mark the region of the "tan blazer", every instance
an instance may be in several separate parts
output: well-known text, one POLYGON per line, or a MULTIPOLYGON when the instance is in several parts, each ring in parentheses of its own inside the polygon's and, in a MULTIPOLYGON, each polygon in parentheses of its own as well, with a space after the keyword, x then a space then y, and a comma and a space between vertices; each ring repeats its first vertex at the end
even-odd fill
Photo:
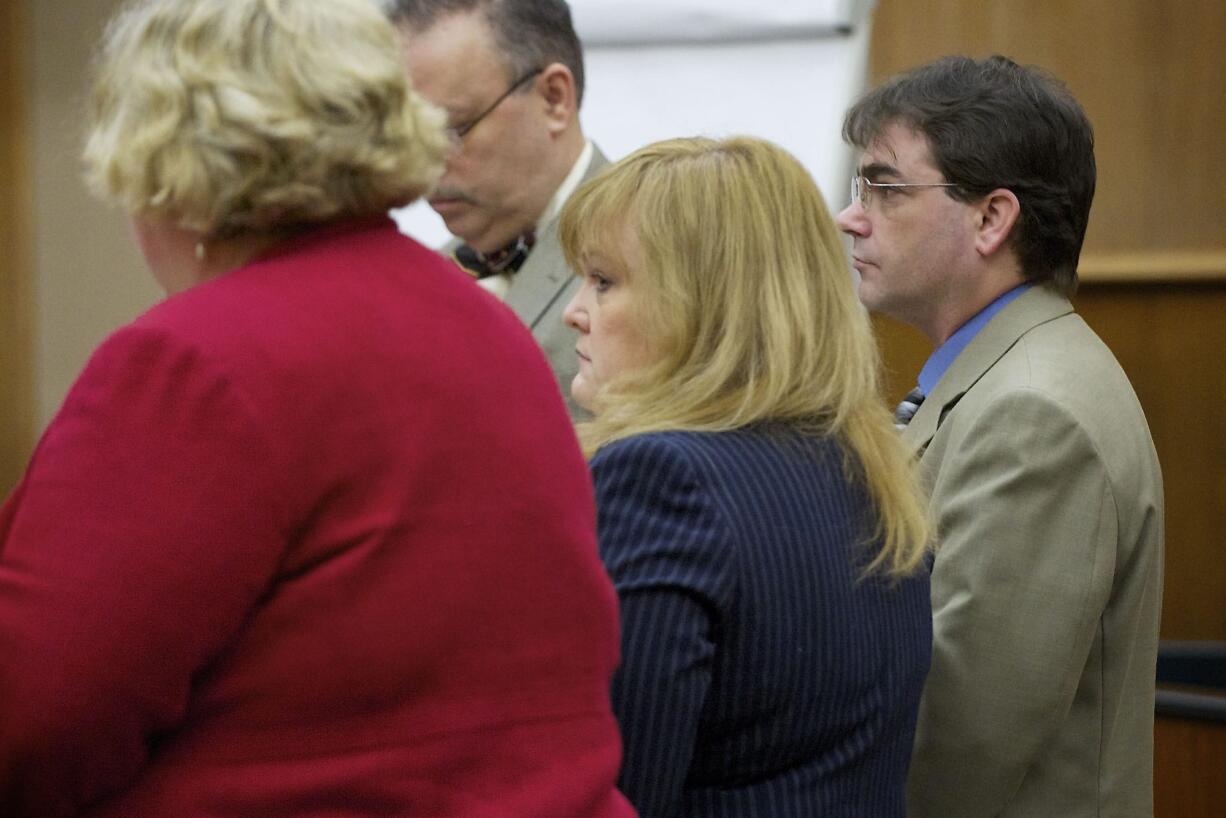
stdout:
POLYGON ((909 815, 924 818, 979 816, 1058 818, 1152 816, 1153 697, 1162 583, 1163 503, 1160 468, 1145 419, 1129 381, 1109 350, 1059 294, 1038 285, 1003 308, 964 349, 922 405, 903 435, 918 453, 937 528, 938 547, 933 566, 934 655, 922 703, 908 790, 909 815))
MULTIPOLYGON (((572 417, 579 417, 584 412, 572 402, 570 395, 571 382, 579 369, 575 349, 577 334, 563 323, 563 311, 579 285, 579 279, 566 263, 558 238, 558 220, 554 219, 538 233, 534 246, 526 261, 513 278, 504 301, 527 325, 545 353, 554 372, 572 417)), ((589 167, 580 184, 591 179, 610 163, 599 149, 594 147, 589 167)))

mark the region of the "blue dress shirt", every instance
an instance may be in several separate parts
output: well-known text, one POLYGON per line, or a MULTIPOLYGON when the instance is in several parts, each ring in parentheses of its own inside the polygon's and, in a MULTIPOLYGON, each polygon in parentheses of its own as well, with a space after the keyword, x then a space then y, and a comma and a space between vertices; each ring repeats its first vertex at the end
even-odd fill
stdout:
POLYGON ((1002 294, 963 325, 938 348, 931 355, 919 373, 918 384, 924 395, 929 395, 956 358, 986 324, 1009 303, 1031 287, 1031 282, 1026 282, 1002 294))

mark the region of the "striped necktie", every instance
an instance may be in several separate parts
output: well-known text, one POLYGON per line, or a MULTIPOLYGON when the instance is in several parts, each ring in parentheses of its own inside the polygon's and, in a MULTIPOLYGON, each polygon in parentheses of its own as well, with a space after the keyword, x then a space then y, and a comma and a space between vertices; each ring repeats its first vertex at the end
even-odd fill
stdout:
POLYGON ((925 399, 925 395, 920 387, 916 387, 905 396, 896 409, 894 414, 895 426, 900 431, 907 426, 925 399))

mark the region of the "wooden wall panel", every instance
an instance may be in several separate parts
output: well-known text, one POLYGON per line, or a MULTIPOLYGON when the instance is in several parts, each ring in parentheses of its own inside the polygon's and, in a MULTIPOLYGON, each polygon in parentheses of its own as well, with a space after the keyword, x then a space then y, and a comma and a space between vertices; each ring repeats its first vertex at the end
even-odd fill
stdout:
MULTIPOLYGON (((1221 103, 1220 78, 1226 75, 1226 4, 1216 0, 1078 0, 1031 0, 1025 3, 985 3, 979 0, 878 0, 870 57, 873 81, 951 52, 980 57, 1001 52, 1021 62, 1042 65, 1064 80, 1086 109, 1095 127, 1099 182, 1080 268, 1083 283, 1076 306, 1121 360, 1144 406, 1163 467, 1166 499, 1167 547, 1163 637, 1175 639, 1226 639, 1226 437, 1226 367, 1220 362, 1226 343, 1226 189, 1220 169, 1226 167, 1226 105, 1221 103)), ((918 333, 881 317, 875 319, 887 371, 887 394, 893 403, 909 390, 931 347, 918 333)))
POLYGON ((0 498, 8 494, 23 470, 28 457, 34 423, 32 356, 32 320, 30 231, 29 214, 31 210, 28 179, 26 80, 26 23, 23 3, 0 2, 0 498))
POLYGON ((1164 717, 1155 722, 1154 783, 1155 818, 1219 818, 1226 810, 1226 747, 1226 724, 1164 717))
POLYGON ((1085 108, 1095 128, 1099 182, 1082 264, 1083 277, 1092 277, 1099 268, 1141 267, 1154 263, 1169 273, 1172 253, 1187 257, 1177 267, 1196 261, 1226 275, 1226 189, 1218 170, 1226 166, 1226 105, 1221 104, 1221 79, 1226 73, 1226 4, 1218 0, 1030 0, 1026 2, 990 3, 974 0, 878 0, 870 61, 875 80, 948 53, 962 53, 978 57, 1000 52, 1024 63, 1040 64, 1064 80, 1085 108))
POLYGON ((882 315, 873 315, 872 319, 880 346, 884 369, 884 390, 890 406, 896 406, 908 392, 916 386, 918 373, 932 351, 932 345, 924 335, 914 328, 882 315))
POLYGON ((1094 284, 1084 286, 1075 300, 1076 308, 1114 352, 1130 378, 1144 407, 1163 470, 1166 505, 1166 567, 1162 631, 1164 638, 1226 640, 1226 528, 1226 400, 1226 368, 1221 361, 1226 345, 1226 282, 1122 285, 1094 284))

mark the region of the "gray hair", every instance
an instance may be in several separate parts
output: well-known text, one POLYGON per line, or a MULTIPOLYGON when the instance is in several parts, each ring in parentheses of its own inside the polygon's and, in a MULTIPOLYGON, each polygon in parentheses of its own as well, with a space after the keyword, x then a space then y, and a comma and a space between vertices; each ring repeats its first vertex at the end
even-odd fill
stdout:
POLYGON ((565 0, 386 0, 386 8, 394 23, 422 32, 445 17, 479 11, 485 16, 511 77, 520 77, 555 62, 566 65, 574 77, 577 103, 581 104, 584 87, 584 70, 582 46, 574 29, 569 7, 565 0))

